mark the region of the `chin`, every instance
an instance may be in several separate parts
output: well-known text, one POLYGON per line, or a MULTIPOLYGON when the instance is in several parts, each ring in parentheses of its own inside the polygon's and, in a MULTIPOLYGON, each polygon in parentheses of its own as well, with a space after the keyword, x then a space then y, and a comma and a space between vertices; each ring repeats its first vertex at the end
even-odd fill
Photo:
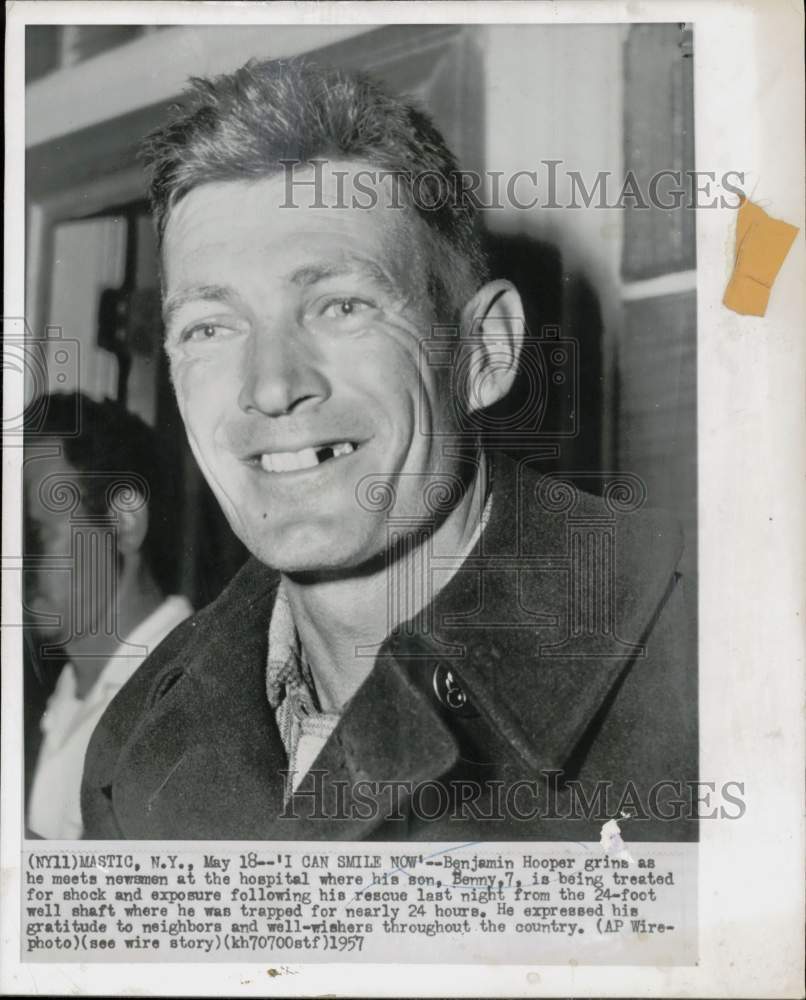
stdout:
POLYGON ((304 524, 291 526, 281 533, 272 532, 272 538, 263 537, 244 540, 247 547, 261 562, 286 575, 330 576, 357 569, 372 561, 383 549, 383 543, 373 543, 364 532, 346 530, 343 524, 332 523, 327 526, 304 524))

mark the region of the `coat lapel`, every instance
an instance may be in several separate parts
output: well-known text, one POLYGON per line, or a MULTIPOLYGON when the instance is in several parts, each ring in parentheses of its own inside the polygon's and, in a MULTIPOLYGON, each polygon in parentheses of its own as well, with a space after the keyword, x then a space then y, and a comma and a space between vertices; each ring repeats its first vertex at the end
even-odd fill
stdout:
POLYGON ((321 753, 268 833, 270 839, 319 839, 362 840, 383 824, 405 825, 407 791, 425 781, 438 778, 452 768, 457 756, 456 742, 433 706, 411 681, 394 657, 381 657, 351 702, 321 753))
POLYGON ((392 657, 381 659, 357 693, 313 767, 290 802, 285 802, 286 756, 266 693, 267 632, 277 584, 259 564, 249 563, 226 594, 207 610, 184 652, 158 678, 153 690, 162 692, 129 741, 112 793, 116 817, 127 838, 186 838, 191 830, 195 839, 362 839, 395 814, 404 815, 405 809, 395 810, 391 799, 393 782, 410 781, 413 785, 449 771, 456 757, 455 741, 433 707, 392 657))
POLYGON ((600 498, 576 491, 575 507, 558 512, 536 504, 541 479, 526 462, 519 466, 503 456, 496 459, 493 511, 480 545, 434 602, 428 627, 410 647, 414 662, 440 657, 448 663, 474 705, 498 734, 503 734, 528 771, 562 769, 627 669, 640 669, 644 641, 667 592, 683 544, 678 530, 668 519, 647 514, 618 516, 600 498), (580 559, 578 538, 591 547, 591 558, 580 559))
POLYGON ((189 830, 196 839, 259 839, 282 807, 284 752, 265 693, 266 629, 276 589, 276 577, 259 564, 250 562, 220 599, 203 612, 193 636, 183 652, 157 680, 151 708, 125 748, 125 762, 113 787, 113 804, 119 824, 127 837, 187 838, 189 830))

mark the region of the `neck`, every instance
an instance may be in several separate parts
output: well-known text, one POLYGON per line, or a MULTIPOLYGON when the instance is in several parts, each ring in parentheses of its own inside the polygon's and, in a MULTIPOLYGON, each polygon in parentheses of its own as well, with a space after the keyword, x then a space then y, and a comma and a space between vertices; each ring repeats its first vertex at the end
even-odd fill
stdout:
POLYGON ((114 634, 110 635, 102 629, 75 638, 65 644, 65 650, 75 671, 77 696, 82 699, 89 693, 106 665, 122 641, 162 603, 164 595, 147 569, 140 567, 136 573, 121 575, 116 591, 116 606, 113 620, 115 624, 114 634))
POLYGON ((479 471, 458 505, 423 544, 425 533, 414 532, 403 541, 393 560, 386 561, 374 572, 353 577, 303 582, 285 577, 283 583, 303 650, 311 667, 323 711, 339 712, 352 696, 372 669, 377 651, 387 637, 398 625, 413 618, 429 604, 470 549, 484 505, 487 485, 486 468, 482 459, 479 471), (442 580, 427 563, 431 556, 445 558, 442 580))

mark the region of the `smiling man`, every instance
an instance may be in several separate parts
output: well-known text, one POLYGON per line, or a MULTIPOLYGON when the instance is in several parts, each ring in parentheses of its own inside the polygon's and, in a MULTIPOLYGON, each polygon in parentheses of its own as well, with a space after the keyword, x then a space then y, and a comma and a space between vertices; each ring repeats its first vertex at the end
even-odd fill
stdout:
MULTIPOLYGON (((574 781, 589 796, 606 783, 646 796, 659 780, 684 781, 693 775, 692 678, 681 618, 678 533, 666 517, 632 513, 577 492, 572 513, 556 505, 536 463, 488 455, 467 419, 505 398, 515 378, 525 327, 517 289, 487 274, 473 211, 463 195, 455 161, 426 115, 363 78, 292 61, 249 64, 232 75, 195 82, 181 110, 147 142, 152 199, 162 252, 166 342, 177 399, 194 454, 222 509, 253 557, 219 599, 172 635, 118 696, 95 733, 85 772, 83 801, 87 837, 258 839, 500 839, 598 836, 594 815, 573 814, 574 781), (572 522, 608 526, 582 587, 592 617, 581 619, 568 531, 572 522)), ((679 811, 647 823, 646 837, 689 835, 679 811)))

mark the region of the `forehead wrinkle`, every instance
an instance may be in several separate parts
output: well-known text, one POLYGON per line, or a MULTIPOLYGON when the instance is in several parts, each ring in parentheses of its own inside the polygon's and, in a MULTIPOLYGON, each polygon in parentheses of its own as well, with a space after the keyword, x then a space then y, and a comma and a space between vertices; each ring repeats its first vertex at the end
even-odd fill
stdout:
POLYGON ((402 293, 399 284, 390 273, 376 262, 359 254, 352 254, 344 252, 335 259, 316 261, 298 266, 286 276, 286 281, 298 287, 304 288, 326 279, 350 276, 356 273, 366 276, 379 285, 391 295, 398 296, 402 293))

